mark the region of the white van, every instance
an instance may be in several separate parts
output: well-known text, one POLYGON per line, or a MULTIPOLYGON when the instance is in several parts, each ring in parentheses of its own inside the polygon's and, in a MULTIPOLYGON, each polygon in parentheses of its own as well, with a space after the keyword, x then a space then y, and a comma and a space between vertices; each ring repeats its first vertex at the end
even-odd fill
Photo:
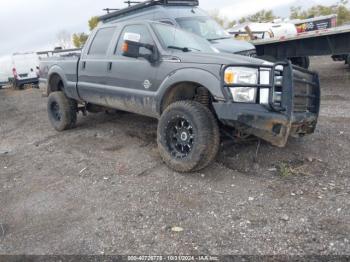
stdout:
POLYGON ((28 52, 30 53, 16 53, 12 55, 12 72, 14 80, 13 79, 13 84, 17 87, 21 87, 27 84, 32 84, 37 85, 38 83, 38 76, 37 69, 39 65, 39 58, 37 54, 33 52, 28 52))
POLYGON ((2 87, 7 84, 8 84, 10 78, 13 78, 12 69, 12 61, 11 56, 5 56, 0 58, 0 87, 2 87))
POLYGON ((7 85, 8 81, 8 75, 6 73, 0 72, 0 90, 3 86, 7 85))

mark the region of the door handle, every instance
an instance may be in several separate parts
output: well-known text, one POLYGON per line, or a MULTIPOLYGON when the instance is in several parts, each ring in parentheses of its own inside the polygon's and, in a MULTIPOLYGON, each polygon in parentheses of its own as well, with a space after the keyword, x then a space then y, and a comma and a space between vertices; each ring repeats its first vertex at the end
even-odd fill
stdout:
POLYGON ((82 64, 82 69, 84 70, 86 67, 86 61, 83 61, 82 64))
POLYGON ((113 70, 112 69, 113 62, 112 64, 112 62, 108 62, 107 69, 109 71, 113 70))

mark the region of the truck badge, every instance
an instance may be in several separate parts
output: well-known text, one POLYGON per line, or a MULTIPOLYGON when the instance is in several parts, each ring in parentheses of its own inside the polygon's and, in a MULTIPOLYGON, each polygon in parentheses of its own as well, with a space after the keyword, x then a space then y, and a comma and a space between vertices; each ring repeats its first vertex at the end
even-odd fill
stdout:
POLYGON ((149 80, 145 80, 143 84, 143 85, 145 89, 149 89, 152 85, 150 81, 149 80))

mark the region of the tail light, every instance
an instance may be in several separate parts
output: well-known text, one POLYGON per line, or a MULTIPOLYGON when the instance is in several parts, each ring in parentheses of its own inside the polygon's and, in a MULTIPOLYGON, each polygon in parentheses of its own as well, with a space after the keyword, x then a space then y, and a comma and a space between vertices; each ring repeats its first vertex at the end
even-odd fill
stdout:
POLYGON ((13 75, 15 79, 18 79, 18 75, 16 69, 17 68, 13 68, 12 73, 13 71, 13 75))

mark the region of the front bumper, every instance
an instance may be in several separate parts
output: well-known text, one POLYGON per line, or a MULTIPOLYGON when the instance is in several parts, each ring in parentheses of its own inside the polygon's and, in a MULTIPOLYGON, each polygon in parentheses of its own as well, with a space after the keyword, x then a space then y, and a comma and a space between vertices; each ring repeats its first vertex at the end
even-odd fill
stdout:
POLYGON ((219 119, 223 124, 234 128, 244 133, 253 135, 267 141, 276 146, 281 147, 285 146, 290 136, 298 137, 314 133, 318 120, 320 104, 320 88, 318 76, 317 74, 291 65, 290 63, 278 63, 271 66, 233 65, 229 66, 244 66, 253 67, 265 70, 271 68, 270 85, 254 85, 258 90, 258 95, 261 88, 269 88, 269 100, 268 104, 259 104, 259 95, 256 104, 234 103, 230 95, 229 88, 242 85, 228 85, 222 84, 222 88, 226 98, 226 102, 213 103, 213 106, 219 119), (277 68, 282 68, 278 74, 283 74, 283 80, 281 85, 277 86, 274 81, 277 68), (281 99, 277 104, 274 100, 276 89, 281 93, 281 99))

